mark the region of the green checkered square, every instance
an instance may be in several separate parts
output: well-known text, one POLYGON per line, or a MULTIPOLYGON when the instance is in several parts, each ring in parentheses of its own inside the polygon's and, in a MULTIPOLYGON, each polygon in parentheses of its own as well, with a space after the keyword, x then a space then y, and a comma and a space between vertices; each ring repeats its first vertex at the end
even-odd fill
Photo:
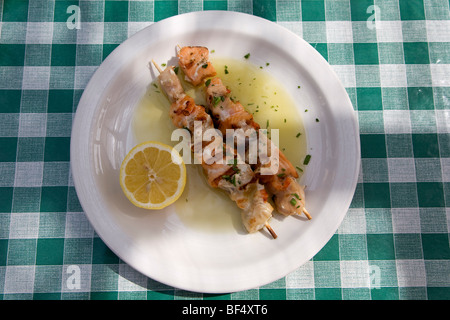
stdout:
POLYGON ((70 137, 45 137, 45 142, 44 161, 70 161, 70 137))
POLYGON ((36 266, 43 265, 63 265, 63 259, 64 239, 58 238, 50 239, 38 239, 37 241, 36 266))
POLYGON ((128 5, 129 7, 128 1, 110 1, 106 0, 105 3, 104 8, 105 6, 104 21, 107 22, 123 22, 128 21, 128 5))
POLYGON ((430 64, 428 45, 426 42, 406 42, 402 44, 404 49, 405 63, 408 64, 430 64))
POLYGON ((53 44, 52 47, 51 52, 52 50, 51 57, 51 65, 54 66, 71 66, 75 65, 76 57, 76 45, 74 44, 53 44))
POLYGON ((390 193, 389 183, 364 183, 364 204, 366 208, 391 208, 390 193))
POLYGON ((24 0, 22 1, 6 1, 3 4, 2 22, 26 22, 28 17, 28 8, 29 4, 28 0, 24 0))
POLYGON ((367 21, 367 20, 371 14, 367 13, 368 8, 374 5, 374 1, 372 0, 360 0, 356 1, 348 1, 350 2, 351 12, 351 17, 352 21, 367 21))
POLYGON ((20 112, 21 92, 20 90, 0 90, 0 106, 1 104, 0 112, 3 113, 16 113, 20 112))
POLYGON ((399 0, 400 15, 402 20, 421 20, 425 19, 424 3, 423 0, 399 0))
POLYGON ((276 1, 274 0, 260 0, 259 3, 253 3, 253 14, 261 17, 271 21, 276 21, 276 1))
POLYGON ((67 187, 55 186, 50 186, 46 187, 42 187, 41 199, 40 206, 40 212, 66 212, 67 208, 67 187))
POLYGON ((361 152, 361 158, 386 158, 386 143, 384 135, 372 134, 360 134, 361 152))
MULTIPOLYGON (((73 13, 73 11, 69 11, 69 13, 67 12, 69 7, 74 5, 79 7, 80 5, 80 1, 76 0, 55 0, 54 3, 53 21, 56 22, 62 22, 66 23, 68 19, 73 13)), ((83 17, 85 13, 89 12, 87 10, 85 11, 81 11, 81 17, 83 17)), ((81 1, 82 3, 87 1, 81 1)))
POLYGON ((22 66, 24 65, 25 51, 25 45, 23 44, 0 44, 0 66, 22 66))
POLYGON ((69 112, 73 112, 73 97, 74 93, 73 90, 48 90, 48 113, 56 113, 63 112, 61 113, 69 112))
POLYGON ((325 21, 325 5, 323 0, 301 0, 301 4, 302 18, 303 21, 325 21))

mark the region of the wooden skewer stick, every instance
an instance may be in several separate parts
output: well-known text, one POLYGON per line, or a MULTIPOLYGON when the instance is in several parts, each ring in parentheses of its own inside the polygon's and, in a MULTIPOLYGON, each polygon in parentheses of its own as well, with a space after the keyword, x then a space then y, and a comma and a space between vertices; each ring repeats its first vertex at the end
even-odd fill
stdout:
POLYGON ((312 218, 308 211, 307 211, 305 207, 304 206, 302 210, 303 212, 306 216, 308 219, 309 220, 313 219, 312 218))
POLYGON ((265 226, 274 239, 278 238, 277 237, 277 235, 267 221, 265 224, 265 226))
POLYGON ((163 70, 159 67, 161 66, 157 65, 157 64, 152 58, 152 62, 160 74, 163 70))
MULTIPOLYGON (((278 238, 277 237, 277 234, 275 232, 269 224, 267 221, 265 224, 265 226, 274 239, 278 238)), ((152 62, 160 74, 163 71, 157 63, 152 59, 152 62)))

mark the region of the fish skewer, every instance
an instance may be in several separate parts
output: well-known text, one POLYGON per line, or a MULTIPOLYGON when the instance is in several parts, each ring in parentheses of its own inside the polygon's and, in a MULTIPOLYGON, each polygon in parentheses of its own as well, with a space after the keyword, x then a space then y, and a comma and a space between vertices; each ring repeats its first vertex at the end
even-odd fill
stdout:
MULTIPOLYGON (((220 163, 216 162, 209 164, 200 157, 200 161, 210 186, 224 190, 237 205, 241 210, 241 216, 243 224, 249 233, 253 233, 263 228, 267 229, 273 238, 277 238, 276 234, 268 222, 272 215, 273 208, 268 201, 268 195, 264 187, 259 181, 255 175, 250 165, 236 161, 232 164, 227 164, 225 160, 220 163)), ((191 138, 195 129, 195 122, 201 122, 203 131, 209 129, 214 129, 214 125, 210 116, 202 106, 196 105, 194 99, 185 93, 180 81, 172 66, 168 66, 163 71, 153 60, 153 62, 159 73, 158 79, 161 87, 166 94, 171 104, 169 113, 173 123, 176 127, 188 129, 191 133, 191 138)), ((229 153, 239 157, 232 148, 222 142, 222 159, 229 153)), ((202 142, 202 150, 209 149, 214 142, 202 142)))
MULTIPOLYGON (((209 104, 209 109, 218 128, 225 135, 227 129, 253 129, 257 130, 261 127, 253 120, 253 116, 238 102, 233 100, 230 95, 230 91, 222 82, 220 78, 214 77, 216 74, 211 63, 208 58, 208 49, 204 47, 183 47, 178 49, 178 57, 180 68, 186 73, 186 80, 195 85, 205 82, 207 100, 209 104), (191 66, 200 65, 207 65, 206 71, 202 72, 193 71, 191 66)), ((283 215, 304 214, 308 219, 312 219, 305 207, 305 198, 304 187, 297 182, 298 174, 291 162, 285 156, 279 149, 272 144, 272 148, 269 152, 278 152, 279 166, 278 172, 271 175, 261 175, 260 180, 266 187, 270 194, 274 195, 274 200, 277 211, 283 215)))

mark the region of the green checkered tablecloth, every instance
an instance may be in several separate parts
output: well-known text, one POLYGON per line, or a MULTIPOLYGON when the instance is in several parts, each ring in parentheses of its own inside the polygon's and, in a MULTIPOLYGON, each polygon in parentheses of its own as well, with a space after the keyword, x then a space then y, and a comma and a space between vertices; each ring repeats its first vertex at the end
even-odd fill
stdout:
POLYGON ((53 0, 0 0, 0 299, 236 299, 272 299, 289 300, 312 299, 409 299, 450 299, 450 16, 448 0, 191 0, 115 1, 53 0), (258 288, 218 296, 187 292, 161 284, 135 271, 111 252, 96 234, 81 207, 72 180, 70 166, 71 126, 78 102, 89 79, 108 54, 118 45, 136 32, 164 18, 188 12, 203 10, 227 10, 249 13, 274 21, 304 38, 324 56, 341 79, 352 101, 360 126, 362 166, 354 199, 341 226, 325 247, 310 261, 282 279, 258 288))

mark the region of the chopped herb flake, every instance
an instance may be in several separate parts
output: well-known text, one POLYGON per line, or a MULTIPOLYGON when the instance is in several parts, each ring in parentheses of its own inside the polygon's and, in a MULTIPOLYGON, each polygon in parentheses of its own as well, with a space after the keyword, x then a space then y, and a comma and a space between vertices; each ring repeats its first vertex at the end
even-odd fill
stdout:
POLYGON ((298 203, 297 202, 295 198, 293 198, 290 200, 290 204, 294 206, 298 203))
POLYGON ((177 66, 178 67, 174 67, 174 70, 175 74, 179 75, 178 74, 179 67, 177 66))
POLYGON ((211 79, 209 79, 205 82, 205 86, 209 86, 211 82, 211 79))
POLYGON ((296 138, 300 137, 301 133, 299 133, 301 132, 297 133, 296 137, 298 137, 296 138))
POLYGON ((249 53, 245 55, 244 58, 247 59, 250 57, 250 53, 249 53))
POLYGON ((304 165, 308 165, 309 161, 310 163, 311 155, 307 154, 309 155, 306 155, 306 156, 303 163, 304 165))

